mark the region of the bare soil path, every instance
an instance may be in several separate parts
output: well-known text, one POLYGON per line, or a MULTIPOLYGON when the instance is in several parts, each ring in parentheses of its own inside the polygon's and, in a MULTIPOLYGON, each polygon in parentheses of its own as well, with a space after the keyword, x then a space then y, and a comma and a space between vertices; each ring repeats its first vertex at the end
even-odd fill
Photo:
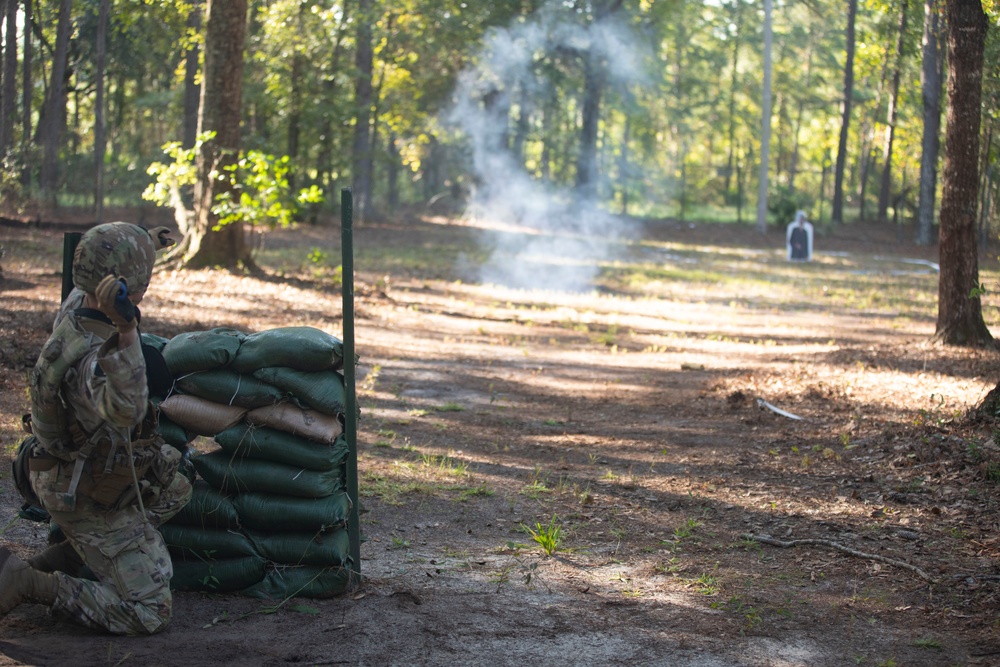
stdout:
MULTIPOLYGON (((0 667, 19 665, 494 665, 871 666, 1000 665, 999 456, 991 422, 969 422, 964 416, 1000 378, 996 353, 932 347, 934 276, 877 257, 933 261, 927 250, 899 245, 892 229, 860 238, 834 234, 817 239, 817 262, 792 269, 780 257, 781 236, 709 226, 651 225, 602 276, 601 288, 587 295, 509 290, 470 283, 453 258, 475 254, 477 230, 437 219, 357 229, 359 388, 363 412, 360 459, 366 582, 356 594, 333 600, 262 601, 231 596, 177 593, 171 627, 158 637, 120 638, 91 634, 50 616, 39 605, 23 605, 0 621, 0 667), (748 539, 747 535, 822 541, 783 549, 748 539), (550 556, 529 532, 551 537, 557 527, 560 541, 550 556), (800 418, 792 419, 761 406, 758 399, 800 418), (931 581, 890 561, 915 565, 931 581), (830 543, 881 559, 851 555, 830 543)), ((267 280, 211 272, 159 272, 143 306, 145 331, 167 335, 224 325, 250 330, 303 324, 340 334, 340 296, 328 270, 304 258, 315 247, 337 257, 337 230, 323 227, 281 232, 270 238, 262 259, 285 279, 267 280)), ((9 459, 27 406, 25 376, 38 354, 58 298, 60 231, 5 226, 0 287, 0 445, 9 459)), ((44 544, 46 527, 17 519, 0 536, 0 543, 26 556, 44 544)), ((0 521, 6 526, 20 504, 5 468, 0 473, 0 521)))

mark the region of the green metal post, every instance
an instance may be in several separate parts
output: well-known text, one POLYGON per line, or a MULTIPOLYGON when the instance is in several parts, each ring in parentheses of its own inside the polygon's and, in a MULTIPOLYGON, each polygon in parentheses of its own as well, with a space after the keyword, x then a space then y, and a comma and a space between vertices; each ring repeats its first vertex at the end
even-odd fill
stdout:
POLYGON ((350 557, 352 565, 352 574, 360 578, 360 540, 358 470, 356 373, 355 356, 353 236, 353 197, 351 188, 343 188, 342 193, 341 212, 342 234, 342 276, 345 401, 345 432, 349 448, 346 464, 347 488, 351 506, 348 524, 350 557))
POLYGON ((61 301, 65 301, 73 287, 72 274, 73 261, 75 250, 82 236, 81 232, 64 232, 62 278, 62 284, 61 301))

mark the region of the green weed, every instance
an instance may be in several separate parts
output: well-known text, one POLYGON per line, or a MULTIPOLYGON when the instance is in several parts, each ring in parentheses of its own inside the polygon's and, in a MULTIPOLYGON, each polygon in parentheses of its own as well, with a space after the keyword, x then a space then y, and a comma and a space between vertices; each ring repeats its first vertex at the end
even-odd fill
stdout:
POLYGON ((532 539, 541 547, 544 554, 548 557, 560 550, 562 543, 562 529, 561 525, 557 524, 557 516, 553 515, 548 526, 543 526, 540 522, 536 522, 535 529, 522 524, 523 530, 531 535, 532 539))

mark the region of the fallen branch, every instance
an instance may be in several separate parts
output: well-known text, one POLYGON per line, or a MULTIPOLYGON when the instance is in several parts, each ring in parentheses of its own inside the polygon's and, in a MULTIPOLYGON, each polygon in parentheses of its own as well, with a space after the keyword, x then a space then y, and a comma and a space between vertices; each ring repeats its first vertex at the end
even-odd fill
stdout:
POLYGON ((808 545, 827 547, 857 557, 872 560, 909 570, 924 580, 935 584, 940 582, 921 569, 907 562, 878 555, 859 551, 829 540, 808 538, 785 541, 779 540, 767 535, 743 534, 741 538, 781 548, 789 548, 808 545))
POLYGON ((758 406, 768 409, 777 414, 794 420, 804 420, 804 418, 781 409, 766 401, 758 397, 757 402, 758 406))

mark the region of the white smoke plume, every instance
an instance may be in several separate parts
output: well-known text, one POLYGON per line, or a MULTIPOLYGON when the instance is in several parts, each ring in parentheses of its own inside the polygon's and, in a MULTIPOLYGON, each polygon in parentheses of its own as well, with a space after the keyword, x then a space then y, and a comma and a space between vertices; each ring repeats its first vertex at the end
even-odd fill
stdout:
POLYGON ((511 104, 528 109, 541 108, 555 83, 547 80, 538 61, 553 54, 577 53, 576 66, 582 68, 588 49, 604 64, 605 98, 609 89, 623 90, 644 80, 636 38, 620 21, 608 20, 585 24, 575 15, 556 9, 541 11, 531 19, 488 32, 475 66, 460 74, 453 107, 447 117, 449 124, 459 129, 468 139, 475 181, 467 216, 496 231, 484 233, 483 243, 492 252, 477 276, 483 282, 518 288, 536 288, 576 292, 589 290, 602 262, 610 259, 629 223, 601 209, 593 195, 545 182, 530 175, 508 145, 510 134, 516 131, 510 120, 511 104))

